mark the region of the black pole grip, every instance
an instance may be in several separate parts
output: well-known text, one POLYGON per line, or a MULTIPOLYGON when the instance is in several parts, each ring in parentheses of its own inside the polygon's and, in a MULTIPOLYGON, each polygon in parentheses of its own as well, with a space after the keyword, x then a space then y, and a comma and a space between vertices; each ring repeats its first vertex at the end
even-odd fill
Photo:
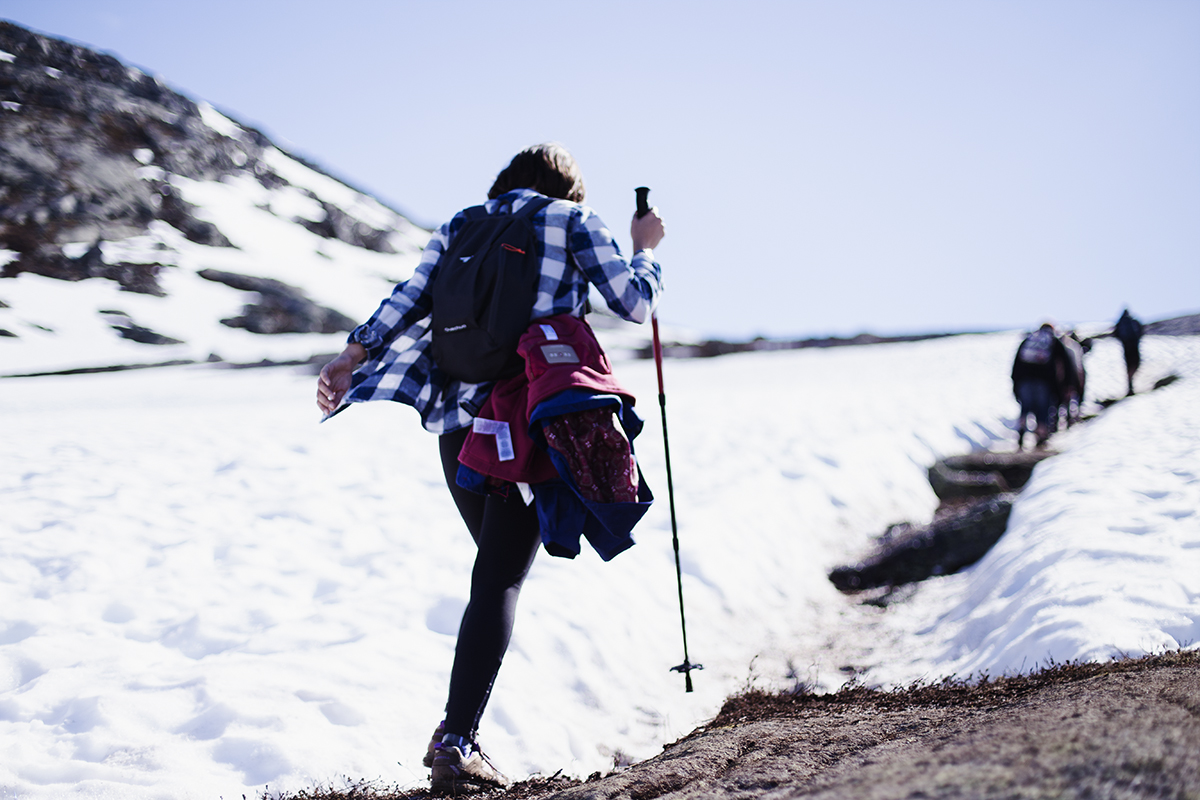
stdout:
POLYGON ((639 187, 635 189, 636 197, 636 217, 641 218, 651 210, 648 204, 648 194, 650 190, 648 187, 639 187))

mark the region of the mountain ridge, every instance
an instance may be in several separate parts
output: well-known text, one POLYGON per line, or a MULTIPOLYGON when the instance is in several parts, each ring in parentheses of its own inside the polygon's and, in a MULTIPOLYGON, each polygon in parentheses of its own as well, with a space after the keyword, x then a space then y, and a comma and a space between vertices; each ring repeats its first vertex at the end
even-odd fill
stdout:
POLYGON ((342 336, 412 271, 430 233, 393 209, 271 141, 265 134, 181 93, 113 56, 0 21, 0 330, 0 374, 177 361, 300 358, 336 350, 342 336), (96 363, 83 363, 70 345, 73 334, 119 338, 96 363), (194 314, 198 297, 207 297, 201 342, 174 321, 194 314), (292 334, 290 343, 262 334, 292 334), (69 294, 67 283, 88 285, 69 294))

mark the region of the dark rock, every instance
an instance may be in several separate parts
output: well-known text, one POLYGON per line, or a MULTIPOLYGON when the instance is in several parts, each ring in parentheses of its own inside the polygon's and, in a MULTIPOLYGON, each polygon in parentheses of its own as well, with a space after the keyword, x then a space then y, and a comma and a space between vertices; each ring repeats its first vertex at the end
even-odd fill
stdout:
POLYGON ((136 325, 125 326, 113 325, 112 327, 124 338, 143 344, 162 345, 181 344, 183 341, 162 335, 144 327, 136 325))
POLYGON ((174 191, 164 191, 161 197, 159 212, 159 218, 176 228, 189 240, 199 244, 216 247, 233 247, 232 243, 225 237, 213 223, 197 219, 193 213, 195 207, 183 200, 174 191))
POLYGON ((928 469, 928 476, 931 487, 940 500, 983 497, 1011 491, 1011 487, 999 471, 957 470, 949 468, 944 462, 940 461, 928 469))
POLYGON ((67 281, 106 276, 132 291, 161 295, 156 279, 160 264, 104 264, 96 249, 79 259, 69 259, 61 252, 64 243, 123 239, 144 233, 156 218, 175 226, 191 240, 210 245, 230 244, 213 225, 194 219, 188 206, 175 196, 166 177, 171 172, 199 180, 219 178, 236 170, 235 162, 259 157, 262 144, 220 136, 202 121, 198 105, 136 69, 126 68, 112 57, 0 22, 0 48, 16 56, 12 62, 0 62, 0 99, 8 105, 0 113, 0 182, 5 191, 0 207, 0 244, 21 255, 3 269, 5 278, 27 271, 67 281))
POLYGON ((7 277, 26 272, 65 281, 77 281, 93 278, 106 278, 118 282, 123 290, 156 296, 166 295, 156 280, 162 265, 156 263, 138 264, 121 262, 110 264, 104 262, 98 243, 78 258, 72 259, 64 255, 59 248, 44 244, 24 253, 5 267, 2 276, 7 277))
POLYGON ((1051 450, 997 453, 985 451, 942 459, 929 468, 928 475, 931 486, 941 501, 932 522, 924 527, 901 523, 890 527, 877 539, 874 552, 858 564, 836 567, 828 576, 840 591, 851 593, 883 588, 885 592, 870 596, 863 602, 883 606, 904 598, 897 588, 938 575, 951 574, 980 560, 1004 533, 1016 491, 1025 485, 1037 463, 1054 454, 1051 450))
POLYGON ((276 280, 206 269, 196 273, 201 277, 244 291, 258 293, 259 301, 245 305, 242 316, 221 320, 222 324, 264 334, 291 333, 334 333, 351 331, 358 323, 337 311, 314 303, 300 289, 276 280))
POLYGON ((118 311, 101 311, 100 313, 114 330, 123 338, 143 344, 156 345, 162 345, 181 344, 181 341, 158 333, 137 324, 125 313, 118 311))
POLYGON ((319 222, 305 219, 295 220, 310 231, 327 239, 334 239, 375 252, 393 254, 397 251, 391 245, 389 231, 377 230, 350 216, 337 207, 317 199, 325 213, 325 219, 319 222))
POLYGON ((879 541, 876 551, 855 565, 839 567, 830 572, 829 579, 842 592, 857 592, 880 587, 892 587, 923 580, 933 576, 954 573, 978 561, 1004 533, 1015 495, 1007 494, 977 501, 935 520, 927 526, 895 526, 879 541))
POLYGON ((1036 464, 1055 453, 1049 449, 1017 452, 982 452, 950 457, 936 462, 928 471, 929 482, 938 498, 944 501, 965 498, 984 497, 1014 491, 1024 486, 1029 479, 1036 464))
POLYGON ((979 561, 1004 533, 1016 492, 1027 483, 1036 464, 1055 454, 1049 450, 1010 452, 979 452, 942 459, 929 468, 928 475, 931 486, 941 501, 932 522, 924 527, 903 523, 892 526, 876 540, 875 550, 860 563, 836 568, 829 573, 830 580, 841 591, 851 593, 883 588, 887 591, 869 597, 864 602, 884 606, 903 596, 896 589, 937 575, 951 574, 979 561))
MULTIPOLYGON (((696 344, 684 344, 676 342, 665 342, 662 346, 663 356, 671 358, 713 357, 735 353, 835 347, 924 341, 962 334, 954 333, 935 333, 886 337, 862 332, 854 337, 826 337, 795 340, 778 340, 759 337, 749 341, 733 342, 718 340, 709 340, 696 344)), ((652 344, 635 351, 636 357, 644 359, 654 358, 652 344)))
POLYGON ((1200 335, 1200 313, 1147 323, 1144 333, 1154 335, 1200 335))
POLYGON ((1152 387, 1153 392, 1171 385, 1182 378, 1177 374, 1173 373, 1155 381, 1152 387))

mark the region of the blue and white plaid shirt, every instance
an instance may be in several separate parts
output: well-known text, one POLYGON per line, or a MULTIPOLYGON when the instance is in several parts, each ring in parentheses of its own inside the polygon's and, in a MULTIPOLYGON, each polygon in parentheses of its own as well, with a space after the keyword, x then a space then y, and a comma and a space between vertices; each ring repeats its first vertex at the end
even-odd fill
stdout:
MULTIPOLYGON (((356 370, 346 402, 389 400, 411 405, 420 413, 424 427, 432 433, 447 433, 469 425, 491 390, 493 382, 474 384, 454 380, 440 371, 432 361, 430 319, 432 300, 429 290, 431 274, 444 250, 465 220, 461 212, 433 234, 412 277, 397 286, 368 321, 351 332, 349 339, 367 349, 367 360, 356 370)), ((640 323, 650 319, 661 291, 661 271, 650 250, 642 250, 629 259, 622 255, 610 231, 590 208, 565 200, 555 200, 531 217, 538 236, 541 278, 530 320, 566 313, 582 318, 589 283, 596 286, 609 308, 623 319, 640 323)), ((539 194, 529 189, 517 189, 485 203, 489 214, 506 205, 516 211, 539 194)))

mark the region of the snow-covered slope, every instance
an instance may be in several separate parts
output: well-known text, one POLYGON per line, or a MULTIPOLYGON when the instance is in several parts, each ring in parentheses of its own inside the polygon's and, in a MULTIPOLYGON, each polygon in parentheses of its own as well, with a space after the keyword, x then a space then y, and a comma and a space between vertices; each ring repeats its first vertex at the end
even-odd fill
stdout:
MULTIPOLYGON (((435 442, 405 407, 366 403, 318 426, 312 375, 288 369, 230 370, 210 361, 299 360, 340 349, 346 325, 362 320, 412 267, 429 232, 267 142, 264 137, 119 62, 0 23, 0 189, 0 376, 179 361, 193 364, 123 373, 0 378, 0 797, 214 798, 361 777, 417 785, 427 776, 418 763, 440 713, 474 551, 441 480, 435 442)), ((962 574, 931 580, 885 611, 836 593, 825 574, 859 555, 890 522, 928 520, 936 504, 925 470, 939 456, 1014 445, 1009 368, 1019 333, 865 347, 759 353, 667 363, 666 374, 691 660, 705 664, 690 695, 670 667, 683 660, 653 363, 617 360, 617 372, 650 419, 637 452, 658 501, 634 533, 640 544, 606 565, 589 552, 572 562, 540 556, 524 591, 516 632, 480 733, 491 755, 513 776, 561 770, 580 775, 651 755, 713 714, 727 695, 749 685, 833 689, 852 675, 873 684, 1030 669, 1050 659, 1099 659, 1200 643, 1200 343, 1195 336, 1148 336, 1139 389, 1172 372, 1182 381, 1126 400, 1053 442, 1063 453, 1039 466, 1014 508, 1008 533, 985 559, 962 574)), ((1116 398, 1125 386, 1119 346, 1101 339, 1088 357, 1090 398, 1116 398)), ((644 342, 645 332, 624 329, 610 341, 644 342)))
MULTIPOLYGON (((1064 452, 1040 465, 1015 506, 1005 535, 980 563, 968 571, 929 584, 915 602, 899 606, 895 615, 902 631, 916 633, 906 648, 908 657, 880 664, 873 674, 875 680, 901 682, 914 676, 971 675, 1025 672, 1048 661, 1101 660, 1124 654, 1134 655, 1200 645, 1200 361, 1200 338, 1152 337, 1146 340, 1160 370, 1169 362, 1185 379, 1165 389, 1122 401, 1085 426, 1060 435, 1055 444, 1064 452)), ((1111 342, 1093 357, 1092 367, 1104 367, 1106 397, 1120 396, 1118 347, 1111 342)))
MULTIPOLYGON (((683 660, 652 362, 617 362, 616 369, 651 418, 637 450, 658 501, 635 532, 639 544, 606 565, 588 551, 572 562, 539 555, 521 601, 515 636, 480 733, 497 764, 517 777, 562 769, 582 776, 625 758, 644 758, 715 713, 724 697, 746 686, 834 688, 851 675, 884 685, 956 673, 1028 670, 1052 657, 1100 659, 1200 642, 1200 474, 1200 342, 1194 337, 1147 337, 1139 389, 1172 371, 1184 375, 1175 385, 1123 401, 1055 442, 1065 452, 1039 466, 1014 511, 1012 528, 988 557, 964 573, 928 582, 886 612, 837 593, 824 574, 861 551, 891 521, 927 521, 936 504, 924 472, 936 457, 982 447, 1013 447, 1009 367, 1018 333, 866 347, 739 355, 665 365, 691 659, 705 664, 690 695, 670 667, 683 660)), ((418 763, 442 707, 458 618, 466 602, 472 547, 440 478, 435 442, 406 407, 367 403, 319 426, 311 374, 196 365, 109 374, 6 379, 0 385, 0 797, 212 798, 364 777, 417 786, 428 774, 418 763)), ((1118 344, 1102 339, 1088 357, 1094 398, 1120 395, 1124 376, 1118 344)))
MULTIPOLYGON (((220 181, 195 181, 172 175, 169 182, 197 209, 197 216, 216 224, 235 247, 212 247, 190 242, 177 229, 157 220, 142 235, 100 244, 105 259, 114 263, 158 263, 163 296, 125 291, 117 281, 97 277, 74 283, 29 273, 0 281, 0 325, 16 336, 0 337, 0 374, 22 374, 88 367, 154 363, 176 360, 204 361, 214 356, 227 361, 292 360, 340 350, 346 332, 263 334, 221 323, 241 315, 245 304, 259 301, 257 294, 201 277, 200 272, 213 270, 281 281, 356 321, 365 320, 396 282, 409 276, 426 235, 415 229, 408 232, 400 254, 379 253, 318 236, 292 221, 302 212, 317 216, 320 210, 296 184, 270 190, 247 176, 228 177, 220 181), (132 323, 178 343, 147 344, 122 336, 118 328, 132 323), (77 343, 85 340, 96 344, 82 349, 77 343)), ((321 179, 320 175, 274 150, 272 159, 294 168, 295 177, 321 179)))
POLYGON ((346 330, 366 318, 397 281, 410 275, 429 233, 372 198, 289 156, 257 131, 243 127, 205 103, 197 103, 111 57, 0 22, 0 280, 0 375, 177 361, 299 360, 340 349, 346 330))

